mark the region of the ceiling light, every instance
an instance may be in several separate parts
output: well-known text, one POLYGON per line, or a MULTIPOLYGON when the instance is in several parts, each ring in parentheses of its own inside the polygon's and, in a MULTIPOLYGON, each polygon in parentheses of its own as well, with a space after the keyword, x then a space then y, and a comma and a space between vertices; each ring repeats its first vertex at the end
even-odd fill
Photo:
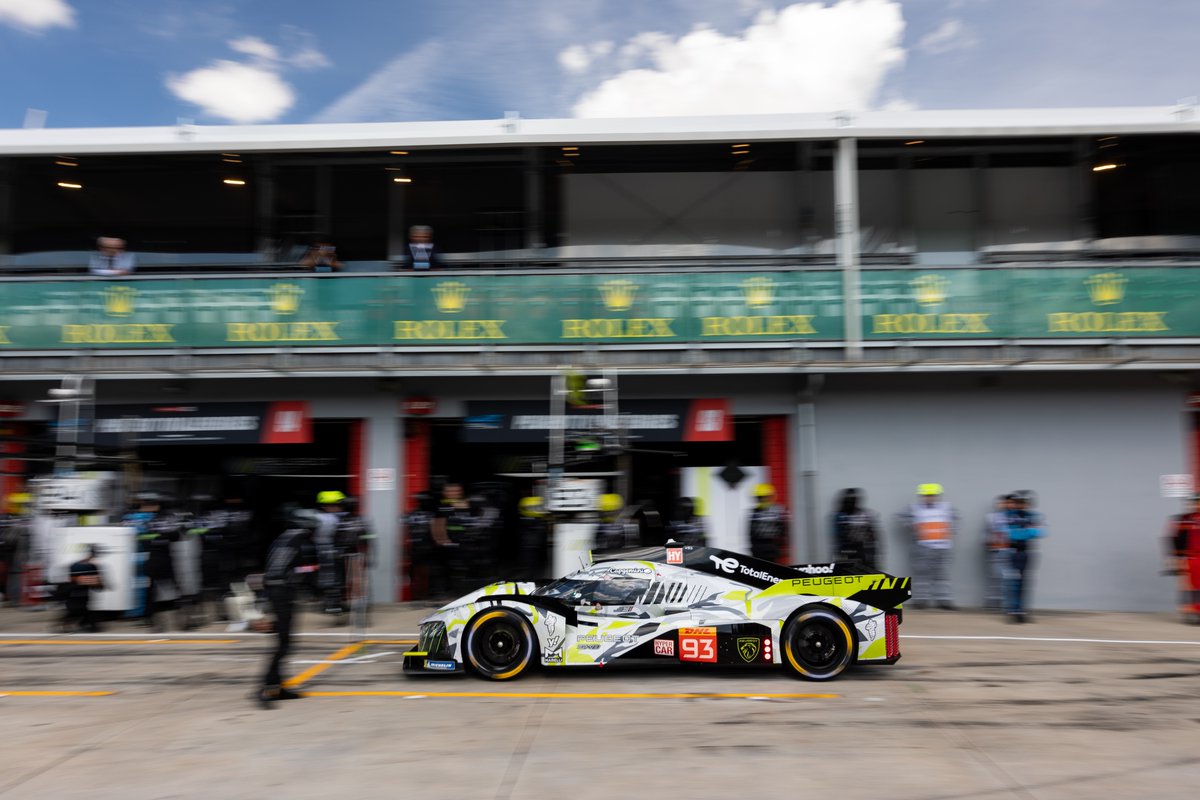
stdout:
POLYGON ((580 147, 576 146, 562 146, 562 151, 578 151, 580 147))
POLYGON ((410 151, 399 150, 395 150, 397 151, 390 151, 391 156, 392 155, 408 155, 410 151))
POLYGON ((82 185, 77 183, 63 182, 58 182, 57 185, 58 187, 68 189, 83 189, 82 185))
POLYGON ((734 144, 730 146, 733 148, 749 148, 751 144, 747 143, 742 143, 744 144, 734 144))
POLYGON ((1110 141, 1119 139, 1119 136, 1115 135, 1111 135, 1109 136, 1101 137, 1096 140, 1098 141, 1110 141))
POLYGON ((231 157, 235 158, 240 156, 236 153, 221 153, 221 156, 226 157, 231 157))
POLYGON ((1104 164, 1093 166, 1092 171, 1095 172, 1107 171, 1111 170, 1116 169, 1119 165, 1115 163, 1108 163, 1104 164))
POLYGON ((244 179, 227 178, 223 179, 223 183, 227 185, 236 186, 243 186, 247 183, 244 179))
POLYGON ((57 165, 69 167, 77 167, 78 165, 76 162, 60 160, 56 160, 54 163, 57 165))
POLYGON ((907 146, 923 144, 925 140, 914 140, 906 141, 904 144, 907 146))
POLYGON ((403 183, 407 184, 412 182, 412 177, 395 177, 392 182, 399 183, 403 183))
POLYGON ((226 163, 234 163, 238 164, 243 163, 241 159, 231 158, 225 158, 221 160, 226 163))

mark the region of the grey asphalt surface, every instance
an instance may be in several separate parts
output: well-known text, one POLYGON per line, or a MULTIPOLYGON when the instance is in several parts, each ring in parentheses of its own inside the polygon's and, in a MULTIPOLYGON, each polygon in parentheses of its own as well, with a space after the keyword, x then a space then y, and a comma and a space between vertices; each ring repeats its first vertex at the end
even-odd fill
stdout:
POLYGON ((423 798, 750 798, 763 796, 929 798, 1195 797, 1200 783, 1200 628, 1182 625, 1172 615, 1045 613, 1023 627, 983 612, 912 611, 901 628, 903 657, 897 665, 857 668, 833 683, 806 683, 776 671, 673 669, 544 671, 500 685, 460 676, 404 678, 399 657, 427 608, 401 605, 378 609, 362 636, 305 614, 290 674, 313 673, 300 688, 315 695, 262 710, 248 700, 270 644, 264 637, 226 635, 221 626, 155 636, 118 621, 101 637, 48 635, 47 613, 0 609, 0 798, 418 797, 423 798), (20 695, 15 692, 113 691, 103 696, 20 695), (835 697, 782 697, 809 693, 835 697))

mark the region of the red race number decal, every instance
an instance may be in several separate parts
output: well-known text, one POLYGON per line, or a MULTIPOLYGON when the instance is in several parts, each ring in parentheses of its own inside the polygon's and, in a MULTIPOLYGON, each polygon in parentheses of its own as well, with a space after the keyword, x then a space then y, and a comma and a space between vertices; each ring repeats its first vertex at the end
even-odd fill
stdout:
POLYGON ((716 629, 711 627, 701 627, 699 628, 683 628, 679 630, 679 657, 681 661, 686 661, 716 663, 717 659, 716 636, 716 629))

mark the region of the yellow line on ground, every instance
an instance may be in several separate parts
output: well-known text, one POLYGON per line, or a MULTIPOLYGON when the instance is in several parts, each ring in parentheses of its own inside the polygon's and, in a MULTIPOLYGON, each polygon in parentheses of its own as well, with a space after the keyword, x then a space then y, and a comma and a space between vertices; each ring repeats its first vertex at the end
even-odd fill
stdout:
POLYGON ((116 639, 94 640, 52 639, 0 639, 0 645, 86 645, 90 646, 107 645, 127 645, 180 644, 196 645, 223 644, 234 644, 242 641, 237 639, 163 639, 116 639))
POLYGON ((11 696, 57 697, 95 697, 116 695, 116 691, 20 691, 0 690, 0 697, 11 696))
POLYGON ((303 693, 307 697, 391 697, 508 698, 531 699, 760 699, 841 699, 841 694, 803 693, 576 693, 534 692, 432 692, 407 691, 316 691, 303 693))
POLYGON ((323 663, 317 664, 297 675, 285 681, 283 685, 287 687, 296 687, 327 669, 332 663, 345 658, 364 647, 365 643, 360 642, 347 645, 325 659, 323 663))

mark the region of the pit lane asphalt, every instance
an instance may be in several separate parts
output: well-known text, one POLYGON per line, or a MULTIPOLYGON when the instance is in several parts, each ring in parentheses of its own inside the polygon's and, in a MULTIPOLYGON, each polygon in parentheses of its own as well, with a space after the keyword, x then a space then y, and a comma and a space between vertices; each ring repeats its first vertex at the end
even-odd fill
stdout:
POLYGON ((903 659, 892 667, 862 667, 831 683, 806 683, 776 671, 676 669, 547 670, 501 685, 453 675, 410 679, 399 674, 400 657, 426 608, 393 605, 376 611, 370 630, 360 637, 306 614, 288 674, 306 677, 300 689, 312 695, 263 712, 248 700, 270 645, 264 637, 227 635, 221 627, 148 636, 126 623, 113 623, 104 638, 48 636, 46 613, 0 610, 0 771, 0 798, 94 798, 287 797, 540 798, 834 796, 841 798, 1071 798, 1135 793, 1165 798, 1194 797, 1200 767, 1200 629, 1179 624, 1171 615, 1048 613, 1023 627, 977 612, 913 611, 901 628, 903 659), (14 692, 113 692, 95 696, 14 692))

